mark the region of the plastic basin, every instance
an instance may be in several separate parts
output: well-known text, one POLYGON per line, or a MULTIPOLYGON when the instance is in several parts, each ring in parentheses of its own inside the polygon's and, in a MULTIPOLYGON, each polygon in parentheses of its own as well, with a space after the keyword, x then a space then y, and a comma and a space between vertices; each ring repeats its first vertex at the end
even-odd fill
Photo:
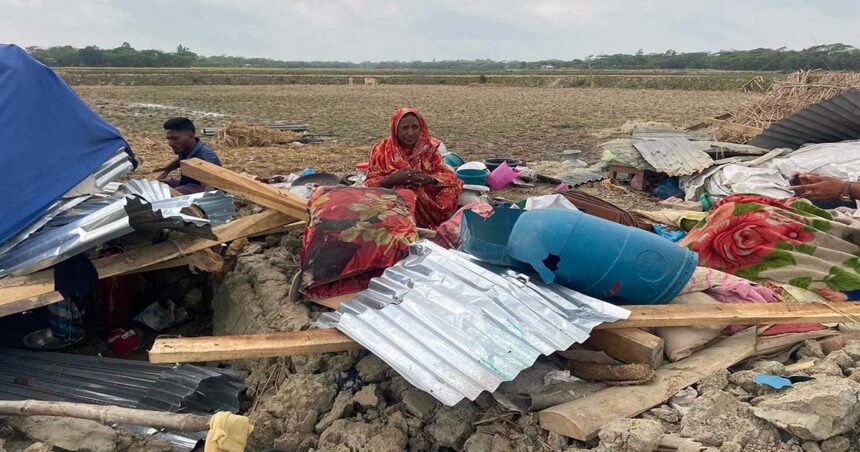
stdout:
POLYGON ((482 170, 466 169, 468 170, 460 170, 456 171, 457 177, 462 180, 464 184, 473 185, 478 185, 487 186, 487 172, 482 170))

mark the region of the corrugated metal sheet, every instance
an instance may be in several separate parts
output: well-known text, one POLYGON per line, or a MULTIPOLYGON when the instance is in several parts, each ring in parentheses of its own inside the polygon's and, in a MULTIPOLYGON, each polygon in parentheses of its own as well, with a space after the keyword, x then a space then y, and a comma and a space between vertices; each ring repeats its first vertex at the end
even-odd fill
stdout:
POLYGON ((705 152, 717 156, 717 158, 725 158, 725 156, 730 154, 734 155, 753 156, 758 156, 767 154, 769 150, 762 148, 746 144, 742 144, 725 142, 709 142, 711 148, 705 152))
POLYGON ((644 159, 641 154, 632 144, 638 140, 626 138, 616 139, 599 145, 603 153, 602 158, 605 162, 632 167, 641 170, 655 171, 654 167, 644 159))
POLYGON ((696 142, 681 138, 667 138, 658 140, 638 140, 632 144, 652 166, 659 172, 665 173, 670 176, 677 176, 690 175, 710 167, 714 164, 713 159, 704 151, 711 148, 709 142, 696 142))
POLYGON ((829 100, 822 101, 809 106, 798 112, 772 124, 752 140, 749 144, 767 149, 784 148, 796 149, 806 143, 826 143, 860 139, 860 90, 850 88, 829 100))
MULTIPOLYGON (((68 197, 64 196, 48 209, 45 214, 16 235, 0 245, 0 255, 1 255, 23 241, 33 233, 44 226, 55 217, 89 199, 89 196, 84 196, 68 197)), ((101 188, 113 184, 112 180, 132 170, 133 166, 129 159, 124 146, 118 150, 114 156, 104 163, 94 172, 92 176, 95 180, 96 185, 101 188)))
POLYGON ((128 181, 121 186, 117 193, 129 195, 136 195, 141 197, 150 203, 162 200, 170 199, 172 196, 169 185, 159 181, 143 179, 135 179, 128 181))
MULTIPOLYGON (((245 387, 240 374, 229 370, 186 365, 166 366, 134 361, 55 353, 0 349, 0 400, 35 400, 86 403, 206 415, 221 411, 238 412, 240 405, 239 396, 245 387)), ((145 427, 123 425, 123 427, 170 441, 176 450, 192 450, 204 435, 193 433, 164 432, 145 427)))
POLYGON ((465 398, 474 399, 483 391, 494 391, 500 383, 513 379, 519 372, 533 364, 538 356, 569 348, 572 344, 586 340, 594 326, 628 317, 629 311, 560 286, 533 282, 510 270, 481 263, 467 254, 445 249, 423 240, 410 245, 410 255, 372 281, 369 288, 334 312, 324 314, 316 324, 322 327, 336 327, 374 353, 414 385, 450 406, 465 398))
POLYGON ((713 140, 713 136, 705 132, 699 131, 693 131, 674 129, 643 127, 634 127, 632 134, 632 138, 654 140, 654 139, 677 138, 699 141, 708 141, 713 140))
MULTIPOLYGON (((110 198, 94 198, 77 206, 49 221, 43 228, 0 256, 0 278, 17 271, 23 274, 43 269, 106 242, 137 231, 150 234, 165 229, 177 229, 196 236, 213 238, 210 220, 191 216, 180 213, 181 209, 200 203, 205 212, 221 223, 228 221, 234 213, 233 200, 221 192, 206 192, 174 198, 165 199, 145 204, 138 195, 110 198)), ((146 182, 127 185, 126 191, 136 191, 153 199, 164 196, 157 186, 146 182)))
POLYGON ((131 160, 130 162, 125 146, 118 150, 114 156, 100 166, 94 173, 96 184, 100 189, 118 177, 134 169, 131 160))

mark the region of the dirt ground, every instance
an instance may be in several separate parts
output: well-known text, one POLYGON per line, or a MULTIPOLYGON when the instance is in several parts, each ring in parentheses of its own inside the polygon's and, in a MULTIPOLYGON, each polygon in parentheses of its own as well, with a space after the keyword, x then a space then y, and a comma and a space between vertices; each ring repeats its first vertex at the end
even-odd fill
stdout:
POLYGON ((564 89, 487 86, 341 86, 305 85, 301 86, 80 86, 75 89, 103 117, 120 127, 143 162, 144 171, 162 164, 172 157, 162 139, 161 123, 168 117, 182 115, 190 116, 199 127, 214 127, 236 120, 254 123, 292 122, 311 124, 311 133, 338 135, 339 141, 307 145, 231 149, 215 146, 226 166, 232 169, 264 176, 293 172, 309 167, 322 171, 349 171, 355 163, 366 160, 374 142, 388 134, 390 114, 399 106, 415 106, 426 116, 432 134, 443 140, 449 149, 472 161, 496 156, 535 160, 561 160, 560 152, 565 149, 582 149, 590 164, 596 160, 595 146, 614 129, 631 120, 650 120, 686 126, 733 109, 753 95, 745 93, 696 91, 661 91, 610 89, 564 89))
MULTIPOLYGON (((168 162, 173 156, 163 139, 162 122, 171 116, 189 116, 199 128, 221 126, 232 121, 264 124, 279 123, 307 123, 313 135, 336 135, 336 140, 305 145, 297 143, 277 146, 231 148, 219 145, 213 137, 205 138, 218 152, 226 168, 263 177, 301 171, 305 168, 342 174, 353 171, 354 164, 367 160, 373 144, 389 133, 389 117, 396 107, 409 106, 418 108, 427 120, 432 134, 468 161, 497 157, 516 158, 537 164, 546 176, 565 172, 562 150, 582 149, 581 158, 590 164, 599 162, 598 144, 619 133, 619 128, 630 120, 652 121, 687 126, 732 110, 756 94, 736 92, 638 90, 598 88, 541 88, 496 86, 488 84, 467 86, 399 85, 362 86, 328 85, 216 86, 79 86, 75 89, 98 113, 123 131, 142 163, 138 174, 147 172, 168 162)), ((641 193, 610 189, 594 183, 579 188, 627 208, 648 208, 656 205, 641 193)), ((551 192, 551 186, 540 184, 533 190, 506 190, 496 194, 512 200, 551 192)))

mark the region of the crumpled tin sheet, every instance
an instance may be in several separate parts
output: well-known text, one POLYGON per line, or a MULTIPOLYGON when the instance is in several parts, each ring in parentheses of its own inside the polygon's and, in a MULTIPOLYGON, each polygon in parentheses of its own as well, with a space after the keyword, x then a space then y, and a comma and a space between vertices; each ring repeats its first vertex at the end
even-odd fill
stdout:
POLYGON ((714 161, 705 151, 711 147, 709 142, 690 141, 684 138, 667 138, 656 140, 637 140, 633 144, 647 162, 651 164, 657 171, 672 176, 679 176, 690 175, 713 166, 714 161))
POLYGON ((410 245, 410 255, 386 271, 352 301, 345 303, 335 312, 323 314, 316 325, 320 327, 336 327, 379 357, 415 386, 429 393, 446 405, 452 406, 464 398, 473 400, 483 391, 494 391, 500 383, 513 379, 519 372, 532 365, 539 356, 566 349, 587 339, 592 328, 602 323, 628 318, 629 311, 560 286, 533 282, 509 269, 482 264, 467 254, 446 249, 425 240, 410 245))
POLYGON ((141 197, 150 203, 162 200, 170 199, 172 196, 169 185, 159 181, 143 179, 133 179, 123 184, 117 192, 121 194, 132 195, 136 195, 141 197))
POLYGON ((93 174, 96 180, 96 184, 99 188, 103 188, 109 183, 118 177, 132 171, 134 167, 130 160, 125 147, 121 147, 111 158, 100 166, 93 174))
MULTIPOLYGON (((44 269, 96 246, 139 230, 151 233, 163 229, 181 230, 199 237, 213 238, 210 220, 181 214, 180 210, 199 202, 213 212, 212 216, 220 222, 228 222, 234 212, 232 199, 219 191, 201 193, 143 204, 140 197, 133 195, 89 200, 50 221, 47 225, 13 248, 0 256, 0 278, 12 273, 25 274, 44 269)), ((155 190, 148 193, 149 196, 159 196, 155 190)))
POLYGON ((602 152, 602 160, 611 164, 627 166, 635 168, 639 170, 655 171, 655 168, 645 160, 641 153, 632 144, 639 140, 627 138, 621 138, 608 141, 599 145, 602 152))
MULTIPOLYGON (((16 235, 0 245, 0 255, 1 255, 26 239, 33 233, 44 226, 55 217, 89 199, 89 196, 84 196, 68 197, 64 196, 53 204, 44 215, 16 235)), ((100 166, 93 174, 97 186, 103 189, 107 186, 113 184, 112 180, 127 173, 133 169, 133 165, 129 159, 124 146, 118 150, 114 156, 100 166)))
POLYGON ((822 101, 809 106, 770 125, 760 134, 753 139, 749 144, 767 149, 783 148, 797 149, 801 146, 808 143, 828 143, 860 139, 860 90, 853 88, 849 88, 831 99, 822 101))
POLYGON ((714 136, 702 131, 693 131, 674 129, 661 128, 643 127, 635 127, 632 132, 632 138, 655 140, 653 139, 679 138, 700 141, 711 141, 714 136))

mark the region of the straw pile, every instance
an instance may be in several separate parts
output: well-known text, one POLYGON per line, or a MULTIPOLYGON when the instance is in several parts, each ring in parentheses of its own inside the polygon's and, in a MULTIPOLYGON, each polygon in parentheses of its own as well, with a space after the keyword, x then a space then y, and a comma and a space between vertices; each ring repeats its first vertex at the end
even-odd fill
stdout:
POLYGON ((829 72, 816 70, 802 71, 791 74, 785 81, 775 83, 771 90, 764 95, 742 105, 735 114, 732 121, 741 124, 761 128, 766 128, 771 124, 801 110, 810 105, 824 100, 828 100, 850 87, 860 88, 860 73, 850 72, 829 72))
POLYGON ((264 147, 295 142, 300 140, 304 137, 303 133, 290 131, 283 131, 271 129, 261 126, 244 123, 235 122, 231 122, 218 130, 217 136, 217 140, 219 144, 229 147, 264 147))

